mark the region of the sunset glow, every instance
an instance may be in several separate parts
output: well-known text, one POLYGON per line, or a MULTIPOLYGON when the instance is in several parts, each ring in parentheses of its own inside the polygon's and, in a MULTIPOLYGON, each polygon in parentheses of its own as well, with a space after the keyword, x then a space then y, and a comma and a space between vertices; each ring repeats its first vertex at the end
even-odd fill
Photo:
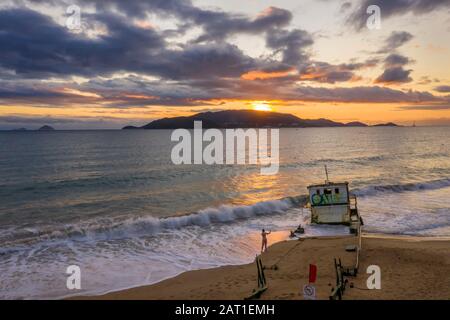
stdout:
POLYGON ((262 102, 256 102, 252 104, 253 109, 259 111, 272 111, 272 109, 270 105, 266 103, 262 102))
POLYGON ((36 128, 44 124, 53 124, 59 128, 118 129, 126 125, 141 125, 158 118, 193 115, 197 112, 242 109, 289 113, 305 119, 325 118, 336 121, 359 121, 367 123, 394 122, 403 125, 450 125, 450 42, 443 40, 450 38, 449 1, 444 1, 416 7, 398 1, 382 9, 382 28, 371 30, 367 26, 366 0, 342 3, 338 1, 306 1, 300 11, 296 2, 287 0, 250 2, 244 6, 237 0, 185 0, 182 11, 177 5, 165 6, 153 1, 138 2, 135 8, 114 0, 108 6, 77 0, 73 4, 80 7, 82 24, 74 29, 67 26, 66 4, 47 1, 0 5, 0 19, 6 22, 0 27, 2 51, 0 55, 0 129, 36 128), (42 29, 51 35, 43 37, 42 29))

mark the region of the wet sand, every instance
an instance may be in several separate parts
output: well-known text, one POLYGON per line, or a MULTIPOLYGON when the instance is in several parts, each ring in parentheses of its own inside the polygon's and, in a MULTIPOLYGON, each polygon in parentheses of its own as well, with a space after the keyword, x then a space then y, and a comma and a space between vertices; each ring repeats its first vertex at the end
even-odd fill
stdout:
MULTIPOLYGON (((404 237, 373 235, 363 235, 358 277, 348 277, 349 282, 343 296, 343 300, 360 299, 450 299, 450 239, 440 239, 416 237, 404 237), (381 269, 381 290, 368 290, 366 283, 369 276, 366 272, 368 265, 378 265, 381 269)), ((355 263, 355 252, 345 252, 345 246, 357 243, 357 238, 352 236, 343 236, 339 237, 313 238, 299 240, 283 241, 273 244, 262 256, 268 288, 259 299, 303 299, 302 288, 308 281, 309 264, 317 265, 316 293, 318 299, 328 299, 332 288, 336 281, 333 258, 341 258, 343 265, 351 265, 355 263)), ((243 299, 251 294, 253 289, 257 287, 257 271, 255 262, 247 265, 231 266, 185 272, 173 278, 151 285, 128 289, 97 296, 76 297, 76 299, 226 299, 243 299)))

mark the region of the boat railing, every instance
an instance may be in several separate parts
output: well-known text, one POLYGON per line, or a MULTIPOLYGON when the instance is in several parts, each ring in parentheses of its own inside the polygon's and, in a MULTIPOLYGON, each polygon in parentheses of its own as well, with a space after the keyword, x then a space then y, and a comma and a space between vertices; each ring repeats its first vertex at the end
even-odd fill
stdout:
POLYGON ((357 209, 357 200, 356 195, 350 195, 349 199, 350 201, 350 209, 357 209))

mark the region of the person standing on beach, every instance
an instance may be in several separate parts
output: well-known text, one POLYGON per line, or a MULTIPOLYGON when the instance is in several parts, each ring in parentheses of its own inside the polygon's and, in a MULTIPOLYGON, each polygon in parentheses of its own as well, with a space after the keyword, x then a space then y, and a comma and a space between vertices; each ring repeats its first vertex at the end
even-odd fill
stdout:
POLYGON ((267 234, 268 236, 271 232, 272 231, 266 232, 265 233, 265 229, 262 229, 262 234, 261 232, 262 240, 262 244, 261 253, 267 250, 267 234))

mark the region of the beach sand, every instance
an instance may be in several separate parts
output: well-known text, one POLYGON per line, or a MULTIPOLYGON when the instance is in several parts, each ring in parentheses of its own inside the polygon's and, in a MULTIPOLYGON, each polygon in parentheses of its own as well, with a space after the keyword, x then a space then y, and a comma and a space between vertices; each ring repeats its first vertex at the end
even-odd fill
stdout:
MULTIPOLYGON (((450 299, 450 239, 434 239, 418 237, 401 237, 374 235, 362 235, 362 250, 360 254, 360 267, 357 277, 348 277, 349 281, 343 297, 344 300, 359 299, 450 299), (369 276, 366 272, 368 265, 378 265, 381 269, 381 290, 368 290, 366 283, 369 276), (354 288, 350 288, 350 283, 354 283, 354 288)), ((271 246, 262 256, 268 288, 259 299, 303 299, 302 288, 308 281, 309 264, 317 265, 316 293, 318 299, 328 299, 332 288, 336 282, 333 258, 341 258, 343 265, 355 264, 355 252, 345 252, 345 245, 357 244, 357 238, 352 236, 343 236, 339 237, 311 238, 301 240, 281 241, 271 246)), ((253 289, 257 286, 257 271, 255 262, 247 265, 229 266, 185 272, 173 278, 151 285, 127 289, 98 296, 82 297, 74 297, 79 299, 243 299, 251 294, 253 289)))

